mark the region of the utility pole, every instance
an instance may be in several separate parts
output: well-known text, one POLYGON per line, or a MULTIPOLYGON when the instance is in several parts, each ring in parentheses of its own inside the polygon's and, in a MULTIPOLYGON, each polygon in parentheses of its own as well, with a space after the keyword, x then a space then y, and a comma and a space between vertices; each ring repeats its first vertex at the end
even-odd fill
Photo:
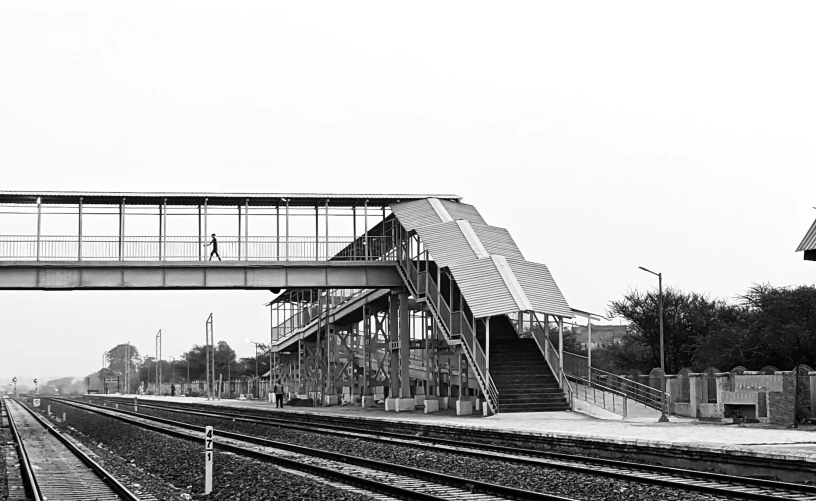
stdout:
POLYGON ((642 270, 657 276, 659 281, 659 296, 658 300, 659 314, 659 333, 660 355, 661 381, 661 416, 658 422, 669 422, 666 413, 666 384, 664 349, 663 315, 662 275, 662 273, 657 273, 642 267, 638 267, 642 270))

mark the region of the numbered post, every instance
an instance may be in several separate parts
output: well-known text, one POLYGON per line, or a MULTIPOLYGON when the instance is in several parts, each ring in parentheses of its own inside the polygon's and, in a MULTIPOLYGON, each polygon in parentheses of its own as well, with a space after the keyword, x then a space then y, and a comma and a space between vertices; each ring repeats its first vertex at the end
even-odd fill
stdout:
POLYGON ((213 431, 213 427, 207 426, 205 429, 205 489, 204 494, 207 495, 211 493, 212 489, 212 478, 213 456, 213 446, 214 440, 213 431))

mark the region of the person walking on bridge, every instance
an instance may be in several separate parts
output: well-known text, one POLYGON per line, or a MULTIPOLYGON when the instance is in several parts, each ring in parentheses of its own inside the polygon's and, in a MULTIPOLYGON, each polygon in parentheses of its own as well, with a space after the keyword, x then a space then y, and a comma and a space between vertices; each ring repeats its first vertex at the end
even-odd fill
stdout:
POLYGON ((221 262, 221 258, 218 252, 218 244, 216 236, 216 234, 211 235, 212 239, 210 243, 205 244, 205 247, 212 245, 212 250, 210 254, 209 259, 211 261, 214 254, 218 259, 221 262))

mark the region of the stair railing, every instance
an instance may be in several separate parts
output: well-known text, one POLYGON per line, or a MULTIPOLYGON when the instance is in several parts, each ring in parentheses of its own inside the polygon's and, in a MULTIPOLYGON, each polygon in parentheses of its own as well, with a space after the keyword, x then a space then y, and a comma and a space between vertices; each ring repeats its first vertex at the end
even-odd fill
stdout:
MULTIPOLYGON (((564 368, 569 378, 573 377, 586 379, 589 375, 588 384, 593 385, 601 385, 624 394, 630 399, 657 410, 662 408, 661 390, 629 379, 625 377, 601 370, 594 367, 590 368, 586 357, 572 353, 564 352, 564 368)), ((668 410, 671 409, 670 403, 670 396, 667 392, 666 399, 668 410)))
POLYGON ((575 398, 600 407, 610 412, 621 415, 623 418, 627 417, 627 402, 628 398, 626 394, 602 384, 591 382, 578 376, 566 375, 568 382, 567 386, 572 392, 575 398), (574 392, 572 387, 573 382, 575 386, 574 392))
MULTIPOLYGON (((489 374, 487 363, 487 358, 475 334, 475 330, 464 312, 460 311, 454 312, 440 291, 433 277, 426 271, 420 272, 414 263, 409 251, 406 238, 402 238, 398 248, 398 264, 399 270, 415 298, 425 300, 432 314, 440 327, 447 342, 452 345, 461 344, 469 364, 473 367, 477 380, 489 406, 493 412, 497 413, 499 409, 498 390, 489 374)), ((406 232, 400 227, 400 235, 407 236, 406 232)))

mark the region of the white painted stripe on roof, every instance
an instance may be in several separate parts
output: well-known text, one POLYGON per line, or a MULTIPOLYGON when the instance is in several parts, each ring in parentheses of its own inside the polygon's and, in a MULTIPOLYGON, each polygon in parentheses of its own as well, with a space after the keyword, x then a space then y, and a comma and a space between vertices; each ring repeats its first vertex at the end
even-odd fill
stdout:
POLYGON ((490 256, 478 236, 473 229, 469 221, 463 220, 457 220, 456 222, 479 260, 490 256))
POLYGON ((442 204, 438 198, 429 198, 428 200, 430 204, 440 218, 442 222, 449 222, 453 221, 453 219, 447 210, 442 204))
POLYGON ((491 257, 504 282, 517 304, 520 311, 532 311, 533 308, 530 302, 504 256, 492 255, 491 257))

